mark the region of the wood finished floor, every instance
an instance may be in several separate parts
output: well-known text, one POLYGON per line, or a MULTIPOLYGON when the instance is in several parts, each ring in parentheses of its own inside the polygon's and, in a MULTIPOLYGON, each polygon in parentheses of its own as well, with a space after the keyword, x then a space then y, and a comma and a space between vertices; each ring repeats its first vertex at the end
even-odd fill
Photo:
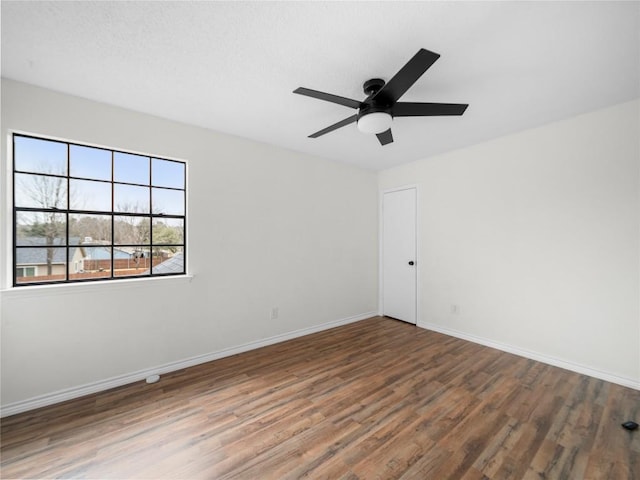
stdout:
POLYGON ((619 425, 630 418, 640 422, 640 392, 395 321, 378 317, 169 374, 156 384, 139 383, 2 419, 1 478, 65 478, 368 479, 596 479, 619 480, 640 478, 640 431, 628 432, 619 425))

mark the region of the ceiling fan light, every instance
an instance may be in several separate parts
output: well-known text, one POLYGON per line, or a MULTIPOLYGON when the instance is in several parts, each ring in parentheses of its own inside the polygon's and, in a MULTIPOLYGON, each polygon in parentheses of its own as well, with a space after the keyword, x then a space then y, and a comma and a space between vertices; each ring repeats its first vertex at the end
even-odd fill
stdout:
POLYGON ((376 134, 381 133, 389 129, 392 124, 393 118, 389 113, 383 112, 373 112, 361 116, 357 122, 357 126, 360 131, 364 133, 376 134))

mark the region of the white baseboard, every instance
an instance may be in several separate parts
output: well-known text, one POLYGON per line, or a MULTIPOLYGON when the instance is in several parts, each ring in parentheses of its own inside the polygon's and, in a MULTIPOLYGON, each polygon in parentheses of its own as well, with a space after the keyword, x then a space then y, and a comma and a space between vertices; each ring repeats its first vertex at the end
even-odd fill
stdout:
POLYGON ((631 378, 622 377, 585 366, 546 355, 488 339, 430 323, 418 323, 419 327, 486 346, 517 355, 526 358, 542 362, 554 366, 578 373, 586 375, 613 383, 634 389, 640 390, 640 382, 631 378))
POLYGON ((328 322, 318 325, 297 330, 214 352, 209 353, 122 375, 42 395, 25 400, 16 402, 0 407, 0 418, 73 399, 143 380, 152 375, 160 375, 237 354, 296 338, 313 333, 344 325, 376 316, 378 312, 368 312, 362 314, 328 322))

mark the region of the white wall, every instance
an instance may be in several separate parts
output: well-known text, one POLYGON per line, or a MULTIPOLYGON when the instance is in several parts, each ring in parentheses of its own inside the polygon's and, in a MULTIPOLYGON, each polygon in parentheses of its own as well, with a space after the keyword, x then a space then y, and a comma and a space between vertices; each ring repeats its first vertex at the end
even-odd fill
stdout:
POLYGON ((640 388, 640 317, 639 313, 640 219, 640 101, 634 101, 382 172, 379 177, 380 190, 416 183, 419 189, 419 325, 492 345, 640 388), (452 305, 458 305, 458 313, 452 313, 452 305))
MULTIPOLYGON (((2 79, 2 162, 3 186, 10 168, 7 156, 8 129, 186 160, 188 164, 188 271, 194 275, 193 281, 170 279, 56 287, 8 289, 1 293, 2 405, 14 406, 48 395, 200 355, 217 352, 280 335, 312 329, 373 314, 377 308, 377 174, 290 151, 101 104, 2 79), (279 319, 270 320, 270 313, 273 306, 279 307, 279 319)), ((1 248, 2 286, 8 288, 11 262, 7 216, 11 209, 5 188, 2 192, 1 248)))
POLYGON ((3 79, 0 250, 0 301, 2 405, 12 411, 82 392, 82 387, 180 361, 325 326, 366 316, 377 309, 377 191, 411 183, 420 188, 419 325, 563 363, 626 384, 640 386, 640 238, 639 101, 631 102, 376 174, 258 143, 64 95, 3 79), (11 267, 6 180, 10 168, 6 154, 8 129, 188 160, 189 170, 189 270, 195 278, 54 287, 7 289, 11 267), (279 306, 279 319, 268 319, 272 306, 279 306), (460 306, 457 314, 451 313, 451 304, 460 306))

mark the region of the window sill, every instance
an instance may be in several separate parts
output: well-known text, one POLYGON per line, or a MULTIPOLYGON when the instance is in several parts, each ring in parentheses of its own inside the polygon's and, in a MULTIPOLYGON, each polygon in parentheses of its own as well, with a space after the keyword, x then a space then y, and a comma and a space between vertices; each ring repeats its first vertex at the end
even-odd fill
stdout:
POLYGON ((19 298, 32 297, 53 296, 75 294, 79 294, 87 292, 100 292, 123 289, 150 287, 153 284, 176 284, 191 283, 195 275, 170 275, 172 276, 142 278, 100 281, 95 281, 79 283, 71 283, 47 285, 38 285, 14 287, 0 290, 0 294, 5 298, 19 298))

